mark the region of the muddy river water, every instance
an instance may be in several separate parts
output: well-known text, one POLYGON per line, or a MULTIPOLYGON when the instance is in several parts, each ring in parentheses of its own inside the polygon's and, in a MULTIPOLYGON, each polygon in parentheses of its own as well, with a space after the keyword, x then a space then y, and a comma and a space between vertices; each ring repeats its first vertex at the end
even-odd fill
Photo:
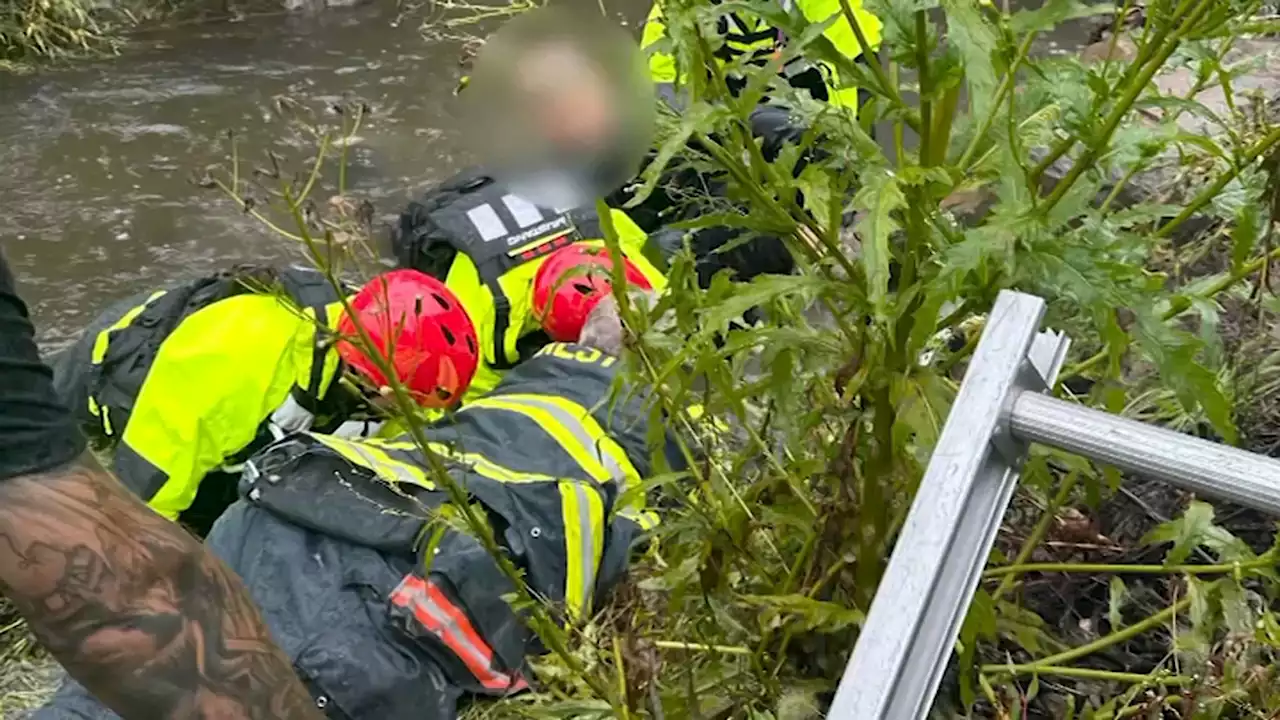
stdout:
MULTIPOLYGON (((406 17, 387 5, 154 30, 139 36, 123 56, 25 76, 0 75, 0 196, 5 200, 0 239, 35 315, 41 343, 50 350, 62 346, 110 301, 179 277, 192 276, 244 261, 287 258, 295 251, 217 192, 198 188, 191 180, 193 167, 227 159, 225 133, 236 132, 244 154, 260 159, 269 147, 295 158, 310 150, 284 136, 271 111, 274 98, 286 95, 314 108, 355 95, 372 109, 350 157, 350 184, 355 192, 372 200, 381 214, 394 213, 413 192, 463 166, 452 92, 460 75, 460 42, 425 40, 419 31, 420 17, 406 17)), ((639 20, 648 5, 642 0, 624 0, 610 9, 639 20)), ((1055 43, 1071 44, 1069 35, 1055 43)))

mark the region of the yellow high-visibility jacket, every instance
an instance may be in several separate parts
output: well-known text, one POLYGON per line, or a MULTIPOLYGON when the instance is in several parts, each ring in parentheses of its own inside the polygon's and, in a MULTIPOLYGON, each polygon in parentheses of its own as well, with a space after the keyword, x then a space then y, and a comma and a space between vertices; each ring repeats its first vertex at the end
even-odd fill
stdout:
POLYGON ((194 503, 201 481, 212 471, 241 463, 249 454, 274 439, 265 422, 274 417, 285 430, 312 427, 340 367, 339 359, 318 328, 333 327, 342 309, 336 294, 320 274, 299 269, 238 268, 233 271, 153 293, 98 333, 86 333, 79 343, 85 350, 73 372, 84 373, 82 397, 69 402, 83 401, 93 422, 85 430, 114 444, 114 470, 124 484, 165 517, 175 520, 194 503))
MULTIPOLYGON (((489 176, 469 170, 428 191, 401 214, 398 228, 392 238, 393 250, 401 267, 413 268, 443 280, 458 297, 474 323, 481 348, 481 362, 464 403, 495 388, 504 372, 549 342, 533 314, 532 299, 533 279, 549 253, 573 243, 604 246, 604 232, 594 207, 558 209, 540 207, 516 195, 489 176)), ((640 270, 656 291, 665 287, 665 276, 644 254, 649 237, 621 210, 611 210, 610 217, 623 254, 640 270)))
MULTIPOLYGON (((725 40, 721 60, 746 55, 763 60, 779 48, 783 39, 778 29, 770 27, 760 18, 748 13, 733 12, 722 18, 719 29, 725 40)), ((668 34, 662 12, 662 0, 656 0, 645 23, 640 45, 649 55, 649 69, 651 77, 660 91, 684 84, 685 78, 681 76, 674 56, 654 46, 668 34)), ((798 59, 782 70, 790 79, 808 71, 821 73, 827 102, 856 111, 858 102, 857 91, 852 78, 840 78, 834 69, 821 62, 816 69, 798 59)), ((863 54, 852 27, 842 18, 828 26, 823 35, 842 54, 852 60, 863 54)), ((798 9, 810 22, 821 23, 842 13, 840 0, 794 0, 798 9)), ((862 32, 871 48, 876 50, 881 38, 881 21, 863 7, 861 0, 848 0, 862 32)), ((806 82, 803 86, 813 91, 811 84, 806 82)))

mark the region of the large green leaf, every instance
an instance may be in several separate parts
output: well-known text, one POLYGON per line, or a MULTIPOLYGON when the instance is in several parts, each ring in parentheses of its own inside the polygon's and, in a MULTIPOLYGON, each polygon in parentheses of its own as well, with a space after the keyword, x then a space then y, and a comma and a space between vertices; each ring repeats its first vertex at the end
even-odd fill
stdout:
POLYGON ((991 56, 999 44, 995 30, 982 13, 977 0, 943 0, 942 5, 946 11, 948 20, 948 41, 956 46, 963 60, 964 75, 968 83, 970 102, 973 114, 977 117, 985 117, 992 103, 997 82, 996 70, 991 56))
POLYGON ((854 204, 861 214, 856 230, 861 244, 860 258, 867 280, 867 295, 878 317, 885 318, 888 314, 888 290, 890 274, 891 251, 890 247, 891 237, 901 227, 894 214, 906 206, 906 198, 895 176, 887 171, 877 169, 863 174, 864 184, 855 197, 854 204))
POLYGON ((1076 0, 1050 0, 1034 10, 1025 10, 1014 13, 1010 19, 1010 29, 1017 34, 1050 30, 1066 21, 1113 13, 1117 10, 1115 5, 1111 3, 1090 4, 1076 0))

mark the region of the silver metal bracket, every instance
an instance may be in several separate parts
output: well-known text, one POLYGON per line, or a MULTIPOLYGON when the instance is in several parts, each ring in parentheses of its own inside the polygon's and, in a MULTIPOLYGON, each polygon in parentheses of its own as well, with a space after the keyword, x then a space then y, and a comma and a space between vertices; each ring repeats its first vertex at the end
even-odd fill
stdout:
POLYGON ((1047 392, 1055 383, 1070 343, 1061 333, 1038 332, 1045 303, 1035 296, 1005 291, 998 296, 896 544, 827 717, 842 720, 921 720, 927 716, 1001 521, 1009 503, 1031 442, 1042 443, 1197 492, 1214 495, 1280 515, 1280 461, 1054 399, 1047 392))
POLYGON ((1054 382, 1065 356, 1067 339, 1060 334, 1038 332, 1046 304, 1039 297, 1002 291, 994 305, 907 518, 828 716, 861 720, 922 718, 933 698, 1002 517, 1017 482, 1020 459, 1026 455, 1026 445, 1011 432, 1007 421, 1012 403, 1023 391, 1042 391, 1054 382))

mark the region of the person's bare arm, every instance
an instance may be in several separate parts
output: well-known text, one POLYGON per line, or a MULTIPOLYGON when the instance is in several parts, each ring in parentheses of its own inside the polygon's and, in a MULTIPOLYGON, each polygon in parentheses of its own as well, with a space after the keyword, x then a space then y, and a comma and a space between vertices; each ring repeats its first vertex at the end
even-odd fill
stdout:
POLYGON ((84 453, 85 442, 71 415, 54 394, 49 368, 39 359, 25 305, 18 297, 4 255, 0 252, 0 591, 14 602, 42 642, 73 676, 126 720, 248 720, 252 719, 319 720, 323 717, 282 651, 277 648, 241 581, 189 533, 151 511, 84 453))
POLYGON ((72 466, 0 482, 0 591, 14 601, 41 641, 75 678, 124 718, 322 718, 282 652, 274 644, 240 580, 183 529, 148 510, 111 477, 82 462, 72 466))

